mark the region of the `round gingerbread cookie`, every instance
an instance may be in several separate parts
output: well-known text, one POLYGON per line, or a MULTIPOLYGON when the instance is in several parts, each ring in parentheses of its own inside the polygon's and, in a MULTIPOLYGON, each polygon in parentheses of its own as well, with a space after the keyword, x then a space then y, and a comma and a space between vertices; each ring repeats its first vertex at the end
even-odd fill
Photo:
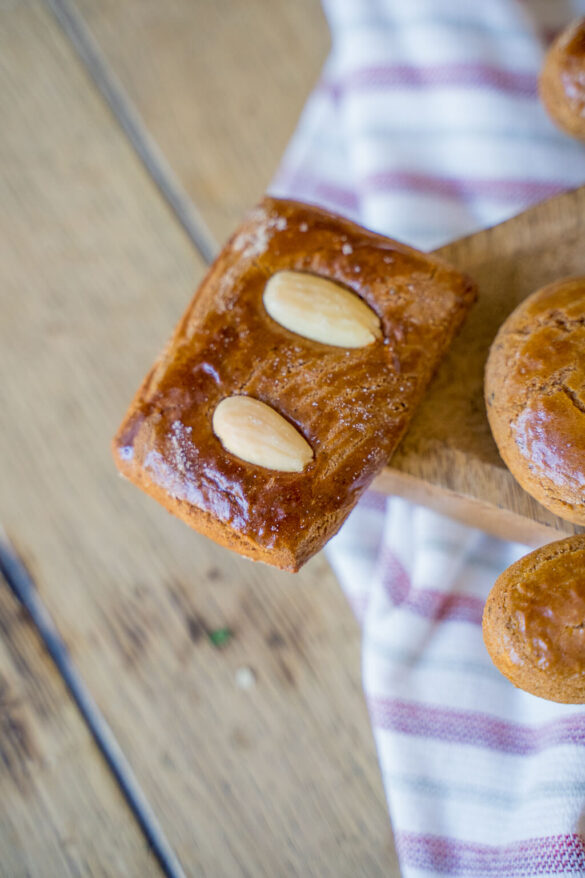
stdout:
POLYGON ((563 518, 578 524, 585 524, 585 277, 568 279, 552 284, 533 294, 521 303, 502 325, 491 347, 485 371, 485 396, 489 424, 502 458, 521 486, 548 509, 563 518))
POLYGON ((541 99, 554 122, 567 133, 579 139, 585 139, 585 17, 574 22, 560 34, 547 53, 540 77, 539 87, 541 99))
POLYGON ((566 703, 585 703, 585 535, 579 534, 537 549, 513 564, 500 575, 488 597, 483 614, 483 633, 486 647, 496 667, 516 686, 534 695, 554 701, 566 703))

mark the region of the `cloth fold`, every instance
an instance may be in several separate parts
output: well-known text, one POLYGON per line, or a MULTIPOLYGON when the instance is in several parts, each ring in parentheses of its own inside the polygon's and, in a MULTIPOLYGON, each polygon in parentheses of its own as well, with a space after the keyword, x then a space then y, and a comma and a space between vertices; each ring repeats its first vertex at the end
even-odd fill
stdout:
MULTIPOLYGON (((409 878, 433 875, 514 876, 585 874, 585 707, 552 704, 515 689, 493 667, 481 640, 481 615, 486 596, 499 573, 529 550, 521 545, 503 542, 410 503, 369 492, 327 549, 328 557, 363 629, 363 680, 403 874, 409 878)), ((574 17, 585 14, 585 0, 490 0, 484 3, 437 0, 325 0, 324 5, 332 34, 332 51, 270 190, 274 194, 321 204, 406 243, 428 250, 518 213, 537 201, 585 182, 585 148, 556 130, 538 101, 537 80, 547 42, 574 17)))

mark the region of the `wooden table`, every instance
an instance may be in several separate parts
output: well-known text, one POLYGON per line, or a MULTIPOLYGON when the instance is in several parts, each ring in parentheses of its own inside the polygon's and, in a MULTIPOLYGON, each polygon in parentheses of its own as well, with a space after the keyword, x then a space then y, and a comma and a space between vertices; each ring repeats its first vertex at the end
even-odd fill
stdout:
MULTIPOLYGON (((250 564, 198 537, 116 476, 109 454, 109 440, 137 384, 187 302, 205 267, 199 251, 211 251, 267 186, 327 50, 327 31, 316 0, 168 0, 17 0, 0 8, 0 249, 0 406, 0 519, 35 580, 39 599, 52 615, 86 688, 106 719, 163 833, 186 874, 217 876, 398 876, 387 812, 360 682, 358 627, 325 561, 319 556, 296 578, 250 564), (221 648, 211 635, 225 627, 233 633, 221 648)), ((4 583, 0 590, 0 875, 11 876, 161 875, 161 867, 27 614, 4 583)))

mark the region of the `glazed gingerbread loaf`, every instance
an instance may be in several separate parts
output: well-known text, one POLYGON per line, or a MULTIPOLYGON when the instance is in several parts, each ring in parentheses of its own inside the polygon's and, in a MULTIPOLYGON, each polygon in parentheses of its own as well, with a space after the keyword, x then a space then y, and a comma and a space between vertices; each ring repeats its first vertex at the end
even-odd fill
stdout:
POLYGON ((522 302, 502 325, 491 347, 485 374, 485 391, 488 420, 502 458, 521 486, 547 508, 558 515, 577 524, 585 525, 585 278, 569 278, 549 285, 534 293, 522 302))
POLYGON ((450 266, 317 207, 267 197, 246 219, 221 252, 196 293, 170 341, 141 386, 115 438, 114 453, 120 472, 197 530, 245 556, 296 572, 339 528, 357 500, 397 446, 426 387, 477 294, 473 284, 450 266))
POLYGON ((501 574, 489 595, 483 614, 483 629, 485 644, 495 665, 514 685, 542 698, 564 703, 585 703, 585 536, 581 534, 546 545, 520 559, 501 574))

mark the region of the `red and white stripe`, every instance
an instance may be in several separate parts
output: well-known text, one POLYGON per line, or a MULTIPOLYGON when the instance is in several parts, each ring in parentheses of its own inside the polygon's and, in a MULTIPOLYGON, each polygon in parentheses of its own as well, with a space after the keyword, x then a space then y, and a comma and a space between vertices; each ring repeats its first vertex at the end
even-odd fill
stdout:
MULTIPOLYGON (((585 709, 545 702, 513 688, 493 667, 482 643, 480 622, 485 597, 498 574, 527 550, 522 546, 501 542, 400 500, 369 493, 328 548, 329 559, 363 628, 363 678, 403 874, 409 878, 433 875, 478 876, 585 875, 585 709)), ((332 51, 270 190, 274 193, 322 204, 381 232, 429 250, 460 236, 501 221, 550 195, 585 182, 585 148, 555 130, 538 101, 536 85, 545 45, 572 17, 585 14, 585 0, 491 0, 483 3, 443 0, 323 0, 332 31, 332 51)))

